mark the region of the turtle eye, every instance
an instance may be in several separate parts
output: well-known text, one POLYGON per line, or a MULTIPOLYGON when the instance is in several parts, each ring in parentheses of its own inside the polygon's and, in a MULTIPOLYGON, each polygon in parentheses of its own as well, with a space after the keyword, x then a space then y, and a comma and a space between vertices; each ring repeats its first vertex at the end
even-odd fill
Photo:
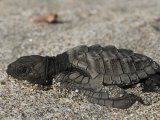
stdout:
POLYGON ((19 66, 16 71, 16 73, 23 76, 27 75, 30 71, 30 69, 28 67, 24 66, 19 66))

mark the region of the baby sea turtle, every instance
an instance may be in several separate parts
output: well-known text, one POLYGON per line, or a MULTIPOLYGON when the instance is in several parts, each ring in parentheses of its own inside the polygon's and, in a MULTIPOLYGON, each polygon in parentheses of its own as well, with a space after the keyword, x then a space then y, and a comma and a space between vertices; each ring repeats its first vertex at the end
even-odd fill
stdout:
POLYGON ((24 56, 9 65, 7 71, 8 75, 10 75, 20 80, 27 80, 31 83, 43 85, 51 85, 54 77, 56 81, 60 82, 63 87, 70 89, 78 89, 86 95, 90 102, 106 106, 109 106, 123 109, 128 108, 137 101, 143 103, 142 99, 138 96, 126 92, 125 89, 130 87, 135 84, 139 83, 143 85, 143 91, 152 92, 160 92, 160 66, 154 61, 150 58, 144 55, 136 53, 130 50, 124 49, 118 49, 113 46, 107 46, 103 47, 99 45, 88 46, 82 45, 71 49, 63 53, 56 56, 49 57, 49 56, 44 57, 38 55, 24 56))

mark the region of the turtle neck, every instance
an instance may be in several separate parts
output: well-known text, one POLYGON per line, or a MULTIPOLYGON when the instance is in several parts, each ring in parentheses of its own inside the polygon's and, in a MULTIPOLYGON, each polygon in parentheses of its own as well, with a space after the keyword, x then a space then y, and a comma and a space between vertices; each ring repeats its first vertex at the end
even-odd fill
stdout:
POLYGON ((70 65, 67 53, 64 53, 60 54, 56 55, 58 56, 53 56, 51 57, 47 56, 43 59, 45 59, 45 71, 46 79, 51 79, 55 77, 55 75, 56 75, 67 70, 70 70, 71 69, 71 65, 70 65))

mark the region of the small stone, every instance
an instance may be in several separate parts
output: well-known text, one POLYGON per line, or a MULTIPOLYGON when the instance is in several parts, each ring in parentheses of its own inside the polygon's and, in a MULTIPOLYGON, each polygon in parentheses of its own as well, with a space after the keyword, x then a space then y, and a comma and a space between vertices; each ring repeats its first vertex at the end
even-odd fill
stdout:
POLYGON ((27 41, 31 42, 34 40, 30 39, 27 41))
POLYGON ((80 91, 77 89, 74 91, 77 93, 80 91))

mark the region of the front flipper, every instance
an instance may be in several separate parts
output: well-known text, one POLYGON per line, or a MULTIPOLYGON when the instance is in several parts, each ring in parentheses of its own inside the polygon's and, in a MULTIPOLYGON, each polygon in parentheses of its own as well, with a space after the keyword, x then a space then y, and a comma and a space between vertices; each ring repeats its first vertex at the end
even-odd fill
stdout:
POLYGON ((77 89, 81 90, 79 89, 87 89, 92 87, 90 86, 89 81, 92 80, 88 77, 83 75, 76 71, 72 72, 61 73, 57 76, 56 77, 56 81, 61 83, 61 87, 62 87, 73 90, 77 89))
POLYGON ((155 92, 160 93, 160 74, 156 74, 149 77, 149 78, 144 81, 143 86, 143 91, 146 92, 155 92))
POLYGON ((83 90, 84 94, 85 95, 87 96, 89 101, 93 103, 94 103, 105 106, 110 106, 115 108, 126 109, 133 105, 136 101, 138 101, 143 104, 144 104, 141 98, 133 94, 129 94, 122 89, 117 86, 106 86, 106 87, 101 89, 100 91, 88 90, 83 90))

